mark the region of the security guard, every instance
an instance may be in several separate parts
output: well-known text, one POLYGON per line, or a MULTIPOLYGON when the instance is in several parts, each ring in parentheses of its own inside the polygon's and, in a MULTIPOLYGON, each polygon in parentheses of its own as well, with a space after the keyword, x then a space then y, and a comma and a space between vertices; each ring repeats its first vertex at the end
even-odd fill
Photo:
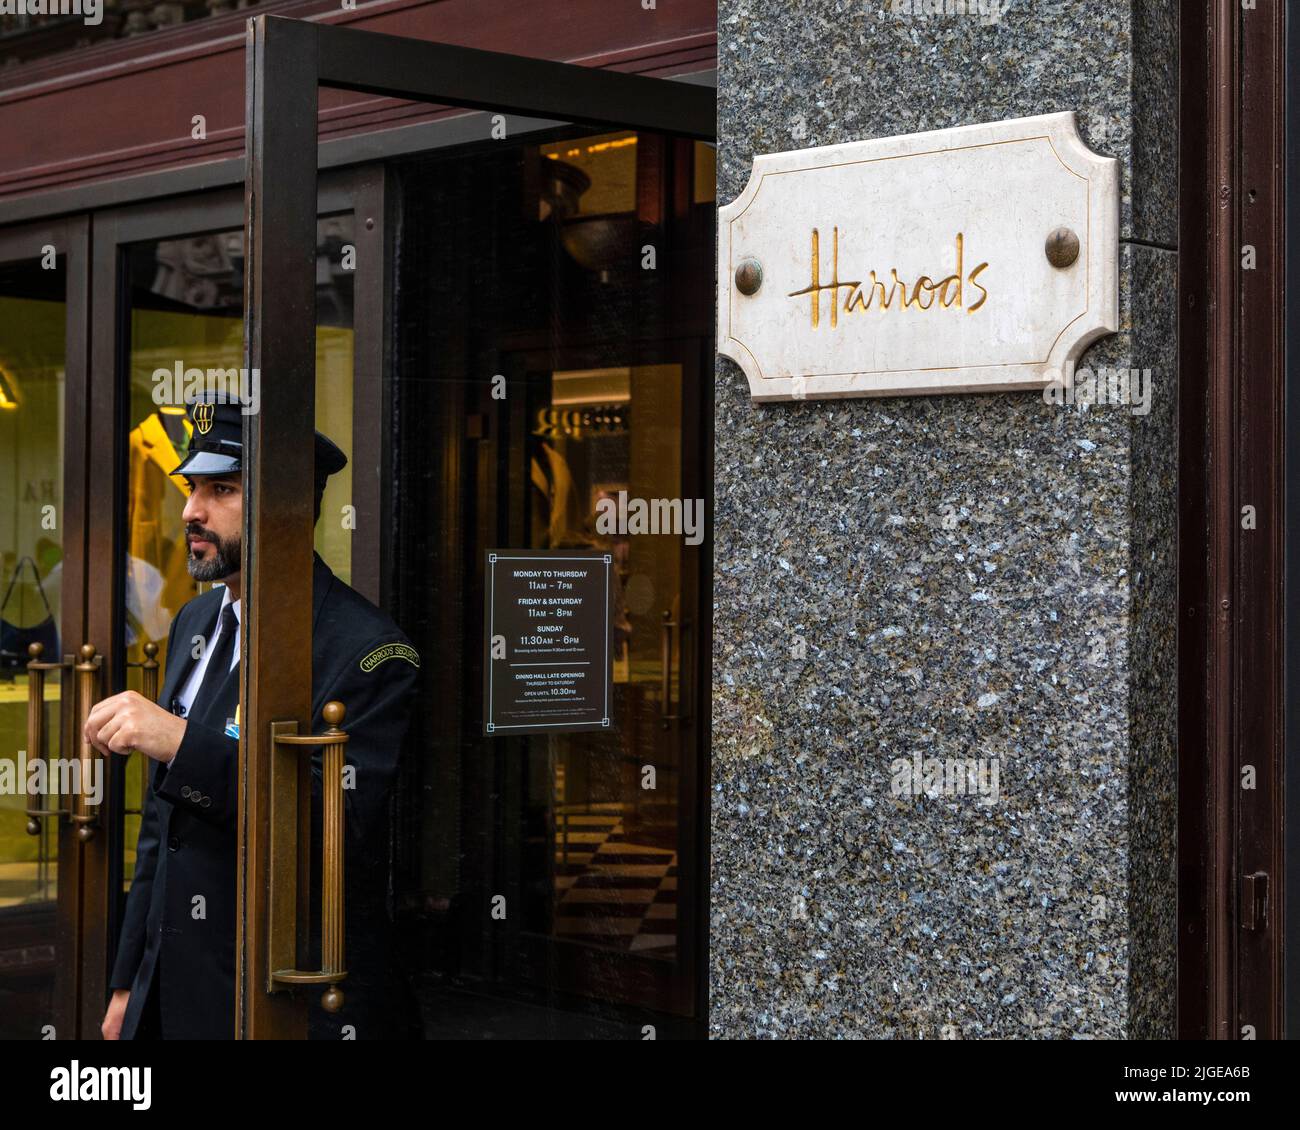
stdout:
MULTIPOLYGON (((113 992, 102 1026, 104 1038, 233 1038, 235 1013, 236 845, 240 619, 241 607, 242 432, 240 406, 208 396, 189 406, 194 428, 186 456, 172 474, 184 477, 192 489, 183 513, 190 574, 197 580, 225 582, 184 605, 171 625, 160 706, 129 690, 98 703, 86 718, 85 738, 105 755, 139 751, 151 760, 151 782, 144 799, 135 870, 109 987, 113 992)), ((343 1008, 327 1015, 311 993, 310 1038, 398 1038, 418 1036, 414 1003, 392 955, 385 900, 386 872, 369 862, 385 860, 381 833, 418 675, 419 656, 389 617, 338 579, 317 554, 312 578, 313 733, 323 730, 322 708, 333 699, 345 704, 346 760, 356 774, 345 794, 346 979, 343 1008)), ((327 478, 347 464, 336 444, 315 434, 315 503, 317 520, 327 478)), ((312 763, 315 849, 319 853, 321 756, 317 750, 312 763)), ((319 962, 319 928, 314 910, 310 955, 319 962)), ((319 906, 319 868, 313 866, 313 909, 319 906)))

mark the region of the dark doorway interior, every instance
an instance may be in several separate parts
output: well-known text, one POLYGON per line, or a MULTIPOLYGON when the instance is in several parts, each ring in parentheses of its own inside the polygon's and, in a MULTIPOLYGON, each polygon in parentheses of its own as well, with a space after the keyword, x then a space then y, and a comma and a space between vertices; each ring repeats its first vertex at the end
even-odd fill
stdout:
POLYGON ((707 498, 712 353, 713 149, 702 144, 644 133, 569 131, 425 156, 397 167, 391 402, 394 476, 386 585, 393 613, 422 655, 422 687, 395 800, 393 893, 404 964, 414 973, 426 1037, 627 1037, 703 1034, 703 906, 708 854, 701 814, 706 776, 702 739, 710 541, 669 535, 621 536, 596 529, 594 505, 625 490, 630 496, 707 498), (616 560, 614 732, 487 737, 483 733, 483 587, 486 550, 505 547, 606 549, 616 560))

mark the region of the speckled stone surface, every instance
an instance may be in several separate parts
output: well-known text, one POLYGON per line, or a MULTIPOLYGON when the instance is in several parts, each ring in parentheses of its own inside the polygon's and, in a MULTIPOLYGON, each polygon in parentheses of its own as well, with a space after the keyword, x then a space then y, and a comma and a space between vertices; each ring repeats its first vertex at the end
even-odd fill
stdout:
POLYGON ((1171 24, 1156 5, 1015 2, 996 22, 968 16, 894 16, 886 5, 840 0, 722 0, 719 9, 719 202, 732 200, 745 184, 752 154, 1075 108, 1088 143, 1122 160, 1121 333, 1098 344, 1082 363, 1152 369, 1152 411, 1134 416, 1126 405, 1054 406, 1029 393, 752 405, 739 369, 721 361, 716 378, 714 639, 711 834, 710 1029, 714 1037, 1091 1038, 1171 1036, 1174 1012, 1175 426, 1175 47, 1171 24), (891 762, 920 757, 998 759, 998 798, 892 795, 891 762))

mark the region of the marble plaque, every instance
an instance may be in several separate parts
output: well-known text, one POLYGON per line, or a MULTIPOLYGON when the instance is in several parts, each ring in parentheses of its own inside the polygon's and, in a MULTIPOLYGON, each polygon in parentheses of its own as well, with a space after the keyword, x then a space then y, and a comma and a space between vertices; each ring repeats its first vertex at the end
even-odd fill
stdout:
POLYGON ((1071 111, 944 130, 758 156, 744 192, 719 212, 718 350, 742 366, 755 401, 837 397, 1041 389, 1054 381, 1069 384, 1076 361, 1091 342, 1117 329, 1119 162, 1093 153, 1081 140, 1071 111))

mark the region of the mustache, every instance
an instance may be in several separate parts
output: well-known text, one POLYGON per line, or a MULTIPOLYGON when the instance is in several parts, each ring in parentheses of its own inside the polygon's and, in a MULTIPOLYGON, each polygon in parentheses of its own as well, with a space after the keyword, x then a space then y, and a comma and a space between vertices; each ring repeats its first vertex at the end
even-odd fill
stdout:
POLYGON ((221 545, 221 539, 217 534, 195 523, 188 523, 185 528, 185 535, 187 543, 193 539, 204 540, 216 545, 221 545))

